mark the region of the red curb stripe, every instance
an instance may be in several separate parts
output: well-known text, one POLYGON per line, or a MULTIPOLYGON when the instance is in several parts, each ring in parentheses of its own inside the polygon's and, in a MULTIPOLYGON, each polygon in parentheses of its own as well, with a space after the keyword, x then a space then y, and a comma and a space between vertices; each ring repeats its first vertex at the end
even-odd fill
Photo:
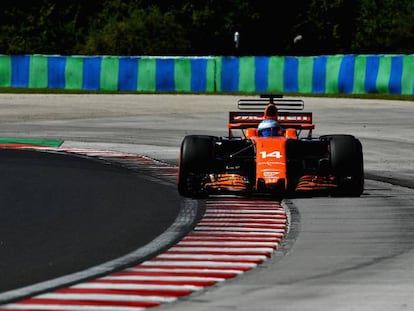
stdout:
MULTIPOLYGON (((236 267, 237 265, 238 264, 252 264, 256 265, 261 263, 264 261, 262 260, 248 260, 228 259, 202 259, 202 264, 207 265, 209 264, 207 263, 214 263, 231 264, 235 264, 236 267)), ((197 263, 201 261, 191 258, 181 258, 178 260, 167 258, 161 258, 157 257, 156 261, 161 262, 166 261, 171 263, 175 263, 179 262, 184 263, 197 263)))
POLYGON ((279 226, 285 226, 285 220, 281 221, 275 220, 265 220, 261 221, 257 220, 235 219, 223 219, 219 218, 221 219, 206 219, 198 223, 201 225, 215 225, 219 224, 224 225, 259 225, 264 227, 279 226))
MULTIPOLYGON (((232 257, 236 258, 239 256, 264 256, 268 258, 272 257, 271 256, 270 252, 249 252, 248 255, 235 252, 231 252, 227 251, 228 252, 210 251, 201 251, 197 252, 185 252, 185 254, 190 255, 198 256, 202 255, 215 256, 234 256, 232 257)), ((175 255, 183 255, 183 252, 169 252, 166 254, 175 255)))
POLYGON ((193 247, 199 247, 208 248, 206 247, 222 248, 231 247, 239 245, 244 245, 248 248, 252 246, 257 245, 257 247, 273 247, 279 245, 282 239, 277 237, 275 238, 262 239, 260 240, 256 238, 237 239, 237 237, 233 238, 226 238, 208 237, 210 238, 191 239, 185 240, 184 243, 177 244, 169 249, 170 251, 184 250, 193 247))
POLYGON ((255 250, 262 252, 271 249, 271 252, 276 247, 278 243, 273 243, 265 242, 267 243, 251 242, 244 242, 244 244, 240 242, 233 242, 221 241, 218 243, 205 242, 197 243, 193 243, 186 245, 177 245, 169 249, 169 251, 179 252, 183 252, 190 251, 193 249, 197 249, 201 250, 204 249, 205 251, 214 250, 221 250, 219 251, 227 250, 235 252, 239 252, 244 250, 247 252, 257 249, 255 250))
POLYGON ((209 252, 211 248, 218 251, 224 251, 228 250, 230 252, 236 253, 240 255, 240 251, 246 250, 246 254, 251 255, 251 251, 258 250, 256 251, 261 253, 267 252, 270 248, 272 252, 278 246, 274 244, 270 245, 262 245, 256 244, 256 246, 252 245, 224 245, 210 244, 208 245, 204 245, 196 246, 192 245, 186 246, 182 246, 178 245, 165 252, 165 254, 170 253, 181 253, 192 252, 192 249, 204 250, 205 252, 209 252))
POLYGON ((176 267, 172 266, 167 266, 145 265, 138 265, 136 266, 128 269, 126 270, 130 270, 137 271, 135 270, 144 271, 158 271, 163 272, 167 271, 182 272, 188 272, 197 273, 204 272, 209 273, 207 272, 222 273, 241 274, 245 272, 245 268, 223 268, 219 267, 209 268, 206 267, 202 268, 196 268, 177 266, 176 267))
POLYGON ((178 244, 173 247, 189 247, 193 244, 191 244, 187 242, 197 243, 201 245, 203 245, 206 243, 210 243, 216 245, 223 245, 224 243, 225 242, 230 243, 228 242, 243 243, 255 243, 255 242, 259 243, 263 245, 266 243, 269 245, 275 244, 279 244, 281 241, 283 239, 278 237, 272 238, 273 237, 260 239, 258 238, 249 238, 237 239, 237 237, 222 237, 224 238, 216 237, 202 237, 200 238, 186 239, 184 244, 178 244))
POLYGON ((85 283, 80 283, 71 287, 72 288, 95 289, 104 289, 141 290, 160 290, 172 292, 174 291, 189 290, 192 292, 197 291, 203 288, 199 286, 187 284, 183 285, 159 284, 144 284, 139 281, 135 280, 116 280, 106 279, 108 280, 98 279, 100 280, 95 280, 85 283))
POLYGON ((57 293, 74 293, 107 294, 125 294, 145 296, 156 296, 175 297, 179 297, 188 295, 193 292, 190 290, 169 290, 143 289, 139 290, 129 289, 117 289, 85 288, 65 288, 54 291, 57 293))
MULTIPOLYGON (((254 242, 252 242, 248 245, 241 245, 243 244, 235 245, 221 245, 220 242, 215 244, 211 243, 212 244, 192 245, 178 245, 171 248, 163 254, 174 253, 180 253, 180 254, 188 252, 198 252, 203 251, 207 252, 212 251, 218 251, 223 252, 227 251, 241 255, 244 252, 246 252, 246 255, 251 255, 251 253, 256 251, 261 253, 266 252, 274 252, 272 251, 278 247, 278 243, 264 244, 266 245, 260 244, 250 244, 254 242)), ((230 243, 235 243, 234 241, 230 243)))
POLYGON ((284 230, 285 229, 285 225, 272 225, 256 224, 252 224, 238 223, 240 224, 234 223, 217 223, 219 224, 213 223, 202 223, 201 225, 196 228, 198 229, 203 228, 206 226, 210 227, 210 225, 218 226, 219 225, 225 225, 223 226, 230 225, 234 228, 247 228, 264 230, 265 229, 280 229, 284 230))
POLYGON ((208 221, 215 222, 226 221, 233 222, 237 221, 250 222, 271 223, 285 223, 286 221, 286 216, 276 216, 278 217, 272 216, 271 218, 268 216, 247 216, 241 215, 233 216, 227 216, 225 217, 221 215, 209 215, 211 216, 206 216, 201 220, 206 222, 208 221))
POLYGON ((128 271, 118 272, 111 275, 118 275, 116 276, 125 275, 150 276, 186 276, 205 277, 226 278, 231 278, 237 275, 236 273, 227 273, 205 272, 180 272, 168 271, 164 272, 140 271, 136 271, 126 270, 128 271))
POLYGON ((2 143, 1 145, 0 143, 0 148, 37 148, 41 147, 40 145, 30 144, 11 143, 10 143, 2 143))
POLYGON ((277 232, 269 235, 265 234, 257 233, 250 233, 249 235, 232 232, 225 233, 223 234, 219 234, 212 232, 193 232, 185 236, 182 241, 184 240, 191 239, 196 239, 200 238, 201 239, 205 238, 207 239, 212 238, 221 239, 239 239, 240 241, 251 239, 279 239, 283 238, 284 234, 284 233, 277 232))
POLYGON ((138 302, 130 301, 108 301, 88 299, 85 296, 85 300, 80 300, 50 299, 34 298, 21 301, 18 303, 25 305, 29 304, 44 305, 44 306, 51 305, 70 305, 76 308, 76 306, 117 306, 138 307, 145 308, 158 306, 162 303, 158 302, 147 302, 141 301, 143 302, 137 301, 138 302))
POLYGON ((100 281, 108 281, 111 283, 130 283, 150 285, 190 285, 200 287, 204 287, 213 285, 217 283, 216 281, 197 281, 185 280, 181 281, 177 280, 176 281, 172 280, 139 280, 141 279, 135 280, 134 281, 133 276, 128 276, 123 279, 122 277, 113 277, 109 276, 104 279, 100 281))

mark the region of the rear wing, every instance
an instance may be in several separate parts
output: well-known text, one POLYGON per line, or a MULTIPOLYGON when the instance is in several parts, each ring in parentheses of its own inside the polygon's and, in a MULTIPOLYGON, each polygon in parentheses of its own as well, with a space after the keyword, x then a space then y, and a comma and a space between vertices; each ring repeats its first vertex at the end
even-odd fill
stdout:
POLYGON ((304 106, 303 100, 297 99, 286 99, 279 95, 261 95, 261 98, 257 99, 240 99, 238 102, 239 111, 229 111, 229 123, 228 121, 229 136, 233 136, 232 130, 239 129, 243 130, 249 128, 257 128, 258 124, 268 116, 265 115, 266 109, 270 104, 276 105, 276 115, 274 118, 278 121, 282 128, 294 128, 297 132, 301 132, 303 130, 309 130, 309 136, 311 136, 311 132, 314 128, 313 120, 311 112, 303 112, 304 106))
POLYGON ((304 101, 300 99, 286 99, 281 95, 262 95, 257 99, 240 99, 238 102, 238 110, 257 110, 261 108, 264 110, 268 104, 273 104, 277 107, 278 111, 282 111, 303 110, 304 108, 304 101))

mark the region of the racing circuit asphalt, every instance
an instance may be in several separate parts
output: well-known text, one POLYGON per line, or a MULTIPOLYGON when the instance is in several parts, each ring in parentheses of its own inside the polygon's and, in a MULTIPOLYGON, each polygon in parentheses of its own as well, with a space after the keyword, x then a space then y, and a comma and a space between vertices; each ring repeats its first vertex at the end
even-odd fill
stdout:
POLYGON ((80 271, 120 257, 148 243, 167 229, 176 218, 180 207, 179 199, 173 187, 151 181, 144 175, 113 164, 81 156, 58 153, 26 150, 0 149, 0 170, 2 174, 0 181, 1 213, 0 240, 0 292, 15 289, 80 271))
MULTIPOLYGON (((314 112, 315 134, 351 133, 360 138, 364 149, 364 161, 367 178, 365 191, 361 198, 315 198, 295 199, 286 202, 291 214, 290 230, 278 252, 263 265, 239 277, 182 300, 161 306, 163 310, 197 311, 208 310, 407 310, 414 309, 414 203, 414 161, 412 155, 414 148, 413 102, 349 99, 305 98, 305 110, 314 112)), ((4 137, 24 137, 64 139, 67 147, 120 151, 141 154, 176 164, 180 141, 185 134, 226 135, 227 111, 235 109, 238 96, 162 95, 26 95, 1 94, 0 99, 0 134, 4 137)), ((167 208, 177 208, 175 193, 167 208)), ((90 207, 95 211, 89 213, 88 222, 98 213, 96 207, 90 207)), ((60 255, 59 247, 48 259, 60 255)), ((131 239, 131 235, 125 234, 124 239, 131 239)), ((119 217, 116 211, 108 214, 119 217)), ((44 213, 48 218, 56 215, 44 213)), ((14 257, 15 262, 24 260, 14 257)), ((74 254, 73 259, 82 260, 74 254)), ((49 205, 53 210, 58 205, 49 205)), ((128 230, 139 230, 133 226, 128 230)), ((101 229, 103 224, 95 223, 101 229)), ((127 212, 134 212, 132 207, 127 212)))

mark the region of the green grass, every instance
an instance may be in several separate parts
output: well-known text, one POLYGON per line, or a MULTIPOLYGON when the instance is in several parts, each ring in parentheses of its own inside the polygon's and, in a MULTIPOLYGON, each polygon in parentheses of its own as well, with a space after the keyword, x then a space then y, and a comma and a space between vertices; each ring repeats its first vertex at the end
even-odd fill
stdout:
POLYGON ((64 141, 62 140, 39 139, 33 138, 16 138, 4 137, 0 137, 0 145, 3 144, 11 145, 12 144, 33 145, 40 146, 53 147, 57 147, 61 146, 64 141))

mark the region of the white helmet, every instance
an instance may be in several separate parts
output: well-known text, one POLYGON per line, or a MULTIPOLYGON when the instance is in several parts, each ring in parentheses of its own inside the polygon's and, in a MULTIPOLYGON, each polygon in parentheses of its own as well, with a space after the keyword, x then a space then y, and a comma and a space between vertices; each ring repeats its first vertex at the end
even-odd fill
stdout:
POLYGON ((276 121, 272 119, 266 119, 261 122, 258 127, 258 135, 263 137, 280 136, 281 136, 281 128, 277 121, 276 121))

